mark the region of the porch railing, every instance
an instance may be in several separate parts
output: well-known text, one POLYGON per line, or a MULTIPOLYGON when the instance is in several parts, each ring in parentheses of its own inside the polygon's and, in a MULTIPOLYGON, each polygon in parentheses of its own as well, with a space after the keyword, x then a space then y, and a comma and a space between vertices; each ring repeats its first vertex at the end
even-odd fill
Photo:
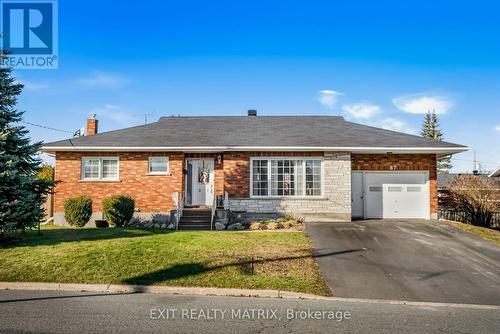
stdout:
POLYGON ((216 213, 217 201, 216 196, 214 196, 213 203, 212 203, 211 220, 211 229, 212 231, 214 227, 215 211, 216 213))
POLYGON ((177 231, 178 229, 179 223, 183 213, 184 204, 184 200, 182 194, 178 192, 174 192, 173 195, 174 208, 175 206, 176 208, 176 214, 175 212, 176 218, 175 216, 176 223, 175 221, 176 226, 175 227, 177 231))

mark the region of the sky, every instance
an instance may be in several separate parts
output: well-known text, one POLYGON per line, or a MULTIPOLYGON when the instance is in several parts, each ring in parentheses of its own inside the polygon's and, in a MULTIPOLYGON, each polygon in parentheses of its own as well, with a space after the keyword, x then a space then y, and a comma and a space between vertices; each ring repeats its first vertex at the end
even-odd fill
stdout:
MULTIPOLYGON (((60 0, 59 5, 59 68, 55 70, 16 70, 15 77, 26 85, 18 104, 27 122, 72 132, 82 127, 90 114, 96 112, 101 132, 142 124, 147 113, 149 123, 165 115, 246 115, 246 109, 257 109, 259 115, 341 115, 351 121, 418 135, 425 111, 432 109, 438 113, 445 140, 469 146, 471 151, 454 155, 454 172, 472 171, 474 151, 483 170, 494 170, 500 163, 500 4, 493 1, 232 1, 152 1, 136 2, 60 0)), ((70 133, 25 124, 34 140, 51 141, 68 138, 70 133)))

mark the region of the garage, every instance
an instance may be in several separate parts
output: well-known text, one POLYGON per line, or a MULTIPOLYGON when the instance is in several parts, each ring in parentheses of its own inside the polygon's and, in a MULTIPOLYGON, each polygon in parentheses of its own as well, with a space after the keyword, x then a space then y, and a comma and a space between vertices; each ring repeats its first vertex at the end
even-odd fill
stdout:
POLYGON ((364 171, 364 172, 352 172, 352 214, 353 218, 362 218, 366 219, 381 218, 415 218, 430 219, 430 214, 429 175, 427 171, 364 171))

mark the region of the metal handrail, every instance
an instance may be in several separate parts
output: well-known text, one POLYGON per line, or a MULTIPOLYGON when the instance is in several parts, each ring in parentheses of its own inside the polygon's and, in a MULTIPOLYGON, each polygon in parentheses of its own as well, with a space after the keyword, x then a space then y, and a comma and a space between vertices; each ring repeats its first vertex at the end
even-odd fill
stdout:
POLYGON ((217 204, 216 200, 216 196, 215 195, 213 201, 212 205, 211 220, 211 230, 213 230, 214 219, 215 217, 215 212, 217 204))
POLYGON ((178 228, 183 212, 184 204, 184 197, 183 199, 182 193, 176 192, 177 199, 176 218, 176 230, 177 232, 178 228))

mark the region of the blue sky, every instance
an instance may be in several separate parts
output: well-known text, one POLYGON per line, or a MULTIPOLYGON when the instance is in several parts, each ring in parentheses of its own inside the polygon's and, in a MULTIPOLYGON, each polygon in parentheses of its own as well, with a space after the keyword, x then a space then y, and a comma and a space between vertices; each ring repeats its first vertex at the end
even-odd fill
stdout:
MULTIPOLYGON (((471 151, 454 156, 455 171, 471 171, 474 149, 483 169, 490 170, 500 163, 500 36, 499 3, 480 1, 329 1, 321 2, 263 1, 239 2, 235 1, 187 2, 153 1, 120 3, 115 1, 59 1, 59 70, 19 70, 15 74, 26 86, 18 106, 26 111, 25 121, 71 131, 79 130, 90 113, 97 113, 101 132, 144 123, 141 114, 151 114, 150 121, 165 115, 244 115, 247 109, 257 109, 260 115, 342 115, 351 121, 412 133, 418 133, 425 110, 432 108, 439 112, 445 139, 470 146, 471 151)), ((27 126, 35 140, 51 141, 66 138, 67 133, 27 126)))

